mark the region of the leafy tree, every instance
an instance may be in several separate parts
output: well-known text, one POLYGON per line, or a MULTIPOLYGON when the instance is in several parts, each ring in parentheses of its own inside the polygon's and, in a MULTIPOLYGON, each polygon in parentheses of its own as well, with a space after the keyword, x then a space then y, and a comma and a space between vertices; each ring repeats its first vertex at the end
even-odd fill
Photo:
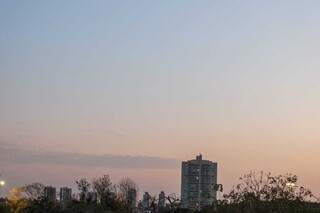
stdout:
POLYGON ((28 203, 28 201, 23 195, 23 188, 21 187, 15 187, 10 190, 8 195, 7 198, 8 202, 8 206, 9 206, 12 213, 18 213, 23 212, 23 210, 27 207, 28 203))
POLYGON ((23 212, 30 213, 56 213, 60 212, 60 206, 55 202, 50 201, 44 197, 43 196, 29 202, 27 207, 25 208, 23 212))
POLYGON ((9 207, 6 199, 4 198, 0 198, 0 212, 3 213, 10 213, 10 207, 9 207))

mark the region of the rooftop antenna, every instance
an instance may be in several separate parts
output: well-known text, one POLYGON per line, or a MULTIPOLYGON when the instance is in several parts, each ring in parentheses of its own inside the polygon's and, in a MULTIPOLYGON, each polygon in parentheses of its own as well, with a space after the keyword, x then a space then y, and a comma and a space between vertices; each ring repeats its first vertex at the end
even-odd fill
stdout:
POLYGON ((202 154, 200 152, 198 156, 196 156, 197 161, 198 160, 202 160, 202 154))

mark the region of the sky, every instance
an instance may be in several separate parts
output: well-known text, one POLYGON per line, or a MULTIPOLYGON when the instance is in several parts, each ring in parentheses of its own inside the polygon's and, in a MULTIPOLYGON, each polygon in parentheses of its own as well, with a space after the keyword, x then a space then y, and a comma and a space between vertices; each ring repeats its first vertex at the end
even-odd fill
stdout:
POLYGON ((72 185, 78 177, 93 177, 108 173, 115 183, 125 176, 132 177, 140 186, 140 191, 150 191, 155 194, 162 190, 180 194, 180 161, 194 158, 199 152, 207 159, 218 162, 218 181, 229 190, 236 183, 239 176, 252 170, 266 170, 276 174, 293 173, 298 175, 302 183, 317 194, 320 190, 319 152, 320 94, 320 59, 319 1, 274 1, 207 0, 199 1, 184 0, 166 1, 62 1, 32 1, 0 0, 0 154, 0 172, 7 182, 4 193, 14 186, 37 181, 56 186, 72 185), (84 160, 77 161, 70 157, 75 155, 84 160))

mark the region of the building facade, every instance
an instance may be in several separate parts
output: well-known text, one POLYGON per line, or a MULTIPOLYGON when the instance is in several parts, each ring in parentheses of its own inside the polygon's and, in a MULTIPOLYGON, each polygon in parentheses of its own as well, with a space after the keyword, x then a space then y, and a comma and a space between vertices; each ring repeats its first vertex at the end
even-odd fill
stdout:
POLYGON ((181 203, 183 208, 194 209, 199 210, 207 206, 211 205, 216 198, 217 194, 216 188, 217 182, 217 163, 210 161, 202 159, 202 155, 198 155, 195 159, 187 161, 182 162, 181 175, 181 203))
POLYGON ((164 191, 161 191, 161 192, 158 197, 158 206, 160 209, 165 207, 166 199, 166 197, 164 191))
POLYGON ((61 188, 60 189, 60 202, 68 202, 72 200, 72 189, 67 187, 63 187, 61 188))
POLYGON ((127 193, 127 201, 131 209, 132 208, 136 208, 137 200, 137 190, 132 188, 133 189, 129 189, 127 193))
POLYGON ((145 192, 143 196, 142 204, 143 212, 145 213, 152 212, 150 211, 151 205, 151 195, 147 192, 145 192))
POLYGON ((48 201, 52 202, 56 202, 56 188, 51 186, 46 186, 44 189, 44 196, 48 201))

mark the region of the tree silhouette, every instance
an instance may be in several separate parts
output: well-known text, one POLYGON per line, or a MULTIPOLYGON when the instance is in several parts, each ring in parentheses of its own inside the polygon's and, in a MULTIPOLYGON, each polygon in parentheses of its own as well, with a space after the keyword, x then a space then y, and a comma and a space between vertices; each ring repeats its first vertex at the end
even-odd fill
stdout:
POLYGON ((102 177, 96 178, 92 181, 93 188, 97 193, 99 199, 102 204, 104 204, 114 196, 115 196, 115 186, 112 184, 111 179, 109 175, 103 175, 102 177))
POLYGON ((278 212, 286 212, 293 208, 297 209, 301 207, 303 203, 313 196, 312 195, 311 191, 302 186, 298 186, 298 178, 296 175, 288 174, 282 175, 272 176, 270 172, 262 172, 251 172, 247 174, 239 177, 240 183, 233 188, 230 193, 224 196, 225 200, 224 204, 235 205, 239 208, 246 209, 247 212, 252 212, 261 211, 261 209, 272 209, 278 212))
POLYGON ((41 183, 35 182, 37 183, 33 183, 23 186, 25 187, 22 187, 23 192, 26 194, 27 198, 31 200, 35 200, 38 199, 44 195, 44 185, 41 183))
POLYGON ((84 202, 86 199, 86 194, 89 192, 91 185, 86 178, 82 178, 77 181, 76 182, 77 187, 80 192, 80 201, 84 202))
POLYGON ((121 180, 118 185, 119 192, 118 193, 118 197, 124 206, 125 209, 130 212, 135 204, 136 203, 131 203, 136 201, 131 200, 132 198, 130 194, 131 193, 135 193, 137 196, 137 193, 139 189, 137 184, 131 179, 127 177, 121 180))

